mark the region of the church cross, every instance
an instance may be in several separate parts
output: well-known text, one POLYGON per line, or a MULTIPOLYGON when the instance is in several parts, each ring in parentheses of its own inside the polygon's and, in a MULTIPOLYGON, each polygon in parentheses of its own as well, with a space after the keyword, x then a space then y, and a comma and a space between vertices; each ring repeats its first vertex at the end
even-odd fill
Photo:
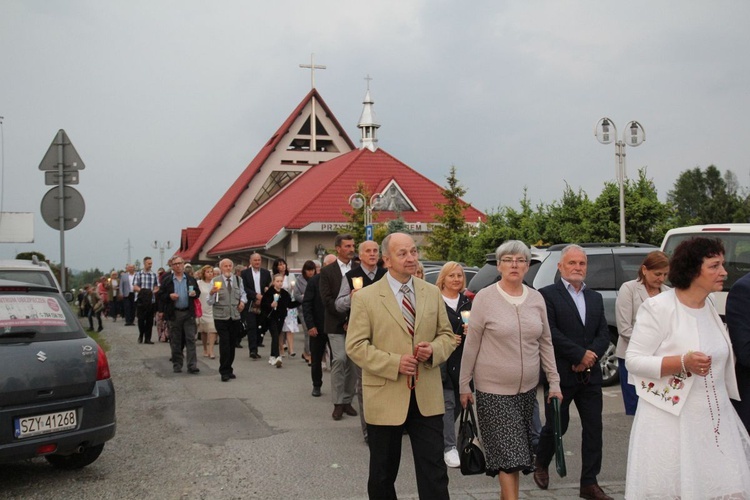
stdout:
POLYGON ((314 60, 314 52, 311 55, 311 60, 310 64, 299 64, 299 68, 310 69, 311 71, 311 86, 314 90, 315 86, 315 76, 314 78, 315 69, 327 69, 325 65, 315 65, 314 60))
POLYGON ((374 79, 370 77, 368 73, 367 76, 364 78, 367 82, 367 88, 368 92, 370 90, 369 87, 370 81, 374 79))

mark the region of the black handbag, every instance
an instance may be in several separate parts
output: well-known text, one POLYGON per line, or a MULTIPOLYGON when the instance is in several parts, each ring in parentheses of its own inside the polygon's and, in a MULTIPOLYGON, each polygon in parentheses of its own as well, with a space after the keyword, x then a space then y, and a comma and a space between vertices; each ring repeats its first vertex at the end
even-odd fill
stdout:
POLYGON ((458 435, 458 447, 460 459, 460 470, 463 475, 470 475, 483 474, 486 470, 486 464, 484 454, 481 448, 477 433, 477 426, 472 403, 470 402, 461 411, 458 435))

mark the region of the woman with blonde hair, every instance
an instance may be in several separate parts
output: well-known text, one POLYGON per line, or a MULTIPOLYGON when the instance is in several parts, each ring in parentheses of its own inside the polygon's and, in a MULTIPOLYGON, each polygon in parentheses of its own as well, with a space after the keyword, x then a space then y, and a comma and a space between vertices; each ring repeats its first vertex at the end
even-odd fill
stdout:
POLYGON ((455 420, 460 413, 458 404, 459 398, 459 379, 463 346, 467 325, 463 319, 471 308, 471 301, 463 292, 466 287, 466 279, 462 266, 456 262, 448 261, 442 266, 436 281, 436 285, 440 290, 457 343, 457 347, 446 362, 440 365, 445 406, 445 412, 443 417, 444 433, 444 461, 448 467, 456 468, 460 466, 460 459, 456 446, 455 420))
POLYGON ((214 268, 209 265, 204 265, 198 272, 198 285, 201 293, 198 300, 201 302, 202 315, 198 320, 198 331, 201 336, 203 347, 203 356, 215 360, 214 347, 217 337, 217 331, 214 324, 213 313, 213 307, 208 305, 207 301, 213 286, 214 268))

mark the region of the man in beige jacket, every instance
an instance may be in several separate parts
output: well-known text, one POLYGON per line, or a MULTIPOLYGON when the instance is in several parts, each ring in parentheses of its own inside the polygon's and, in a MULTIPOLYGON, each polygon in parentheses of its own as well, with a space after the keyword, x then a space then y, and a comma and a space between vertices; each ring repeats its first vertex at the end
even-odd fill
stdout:
POLYGON ((401 437, 405 428, 410 437, 415 460, 418 492, 421 499, 449 499, 447 470, 443 460, 442 417, 444 405, 439 364, 444 363, 455 348, 455 341, 440 292, 435 286, 411 277, 418 263, 418 252, 413 239, 404 233, 393 233, 385 238, 382 245, 382 256, 388 272, 383 279, 354 293, 346 341, 346 350, 351 359, 362 368, 363 399, 369 439, 370 457, 368 492, 370 498, 396 498, 395 484, 401 453, 401 437))

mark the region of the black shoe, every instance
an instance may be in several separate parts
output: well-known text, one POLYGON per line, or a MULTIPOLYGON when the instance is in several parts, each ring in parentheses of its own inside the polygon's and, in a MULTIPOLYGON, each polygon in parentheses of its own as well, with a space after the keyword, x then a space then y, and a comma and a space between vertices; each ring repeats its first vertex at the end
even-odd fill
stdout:
POLYGON ((221 377, 221 381, 224 382, 228 382, 230 379, 230 377, 225 375, 222 375, 221 377))
POLYGON ((235 348, 239 348, 240 349, 244 347, 242 345, 238 343, 238 344, 235 345, 235 348))
POLYGON ((174 367, 173 370, 174 373, 181 373, 182 371, 183 370, 179 367, 174 367))
POLYGON ((134 323, 127 323, 127 322, 123 325, 126 326, 134 326, 134 323))
POLYGON ((237 378, 235 374, 231 373, 233 374, 229 374, 228 377, 231 379, 235 379, 237 378))
POLYGON ((97 332, 101 332, 103 329, 102 325, 101 327, 100 325, 97 330, 97 332))
POLYGON ((189 374, 196 374, 200 372, 200 369, 198 368, 189 368, 188 371, 189 374))
POLYGON ((265 346, 262 342, 258 344, 258 347, 265 347, 265 346))
POLYGON ((249 357, 255 360, 260 359, 261 357, 259 354, 255 353, 250 353, 249 357))
POLYGON ((313 389, 311 395, 314 397, 320 397, 321 395, 321 389, 318 387, 313 387, 313 389))
POLYGON ((154 342, 150 341, 146 341, 143 343, 148 344, 152 344, 153 346, 154 342))
MULTIPOLYGON (((143 343, 143 342, 142 338, 139 338, 138 341, 139 344, 143 343)), ((93 331, 93 329, 89 330, 92 331, 93 331)))

